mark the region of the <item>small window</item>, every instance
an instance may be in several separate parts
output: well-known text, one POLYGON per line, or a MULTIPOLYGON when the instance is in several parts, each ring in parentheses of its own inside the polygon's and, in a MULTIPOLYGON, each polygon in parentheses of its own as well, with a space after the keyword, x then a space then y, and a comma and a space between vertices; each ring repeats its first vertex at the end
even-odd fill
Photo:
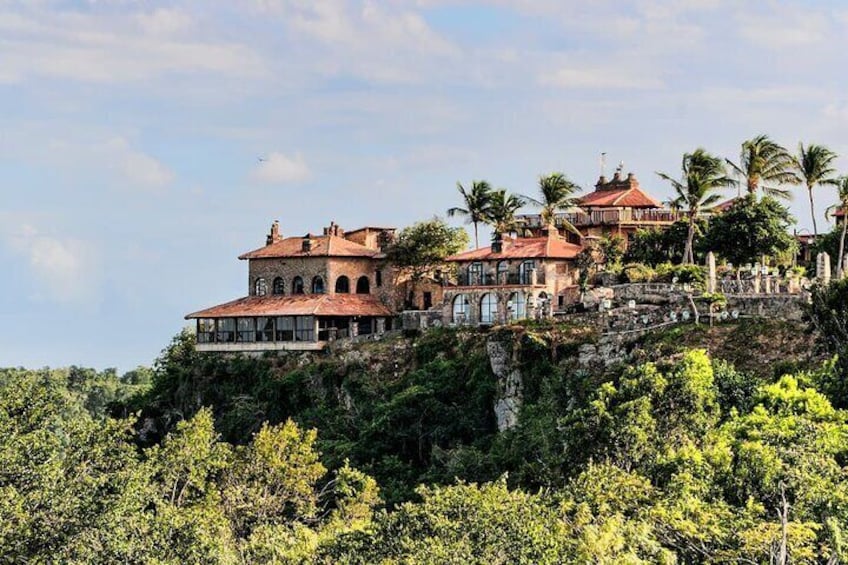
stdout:
POLYGON ((284 280, 280 277, 276 277, 273 282, 272 289, 272 293, 275 295, 283 295, 285 292, 285 287, 284 280))
POLYGON ((535 261, 531 260, 526 260, 521 263, 519 270, 519 274, 520 284, 524 285, 531 284, 532 280, 532 271, 536 269, 535 261))
POLYGON ((382 270, 377 270, 375 273, 375 286, 378 288, 382 287, 382 270))
POLYGON ((304 287, 303 280, 300 276, 296 276, 292 282, 292 294, 296 295, 299 294, 304 294, 304 287))
POLYGON ((526 300, 526 295, 522 292, 512 293, 509 299, 508 308, 510 320, 520 320, 527 317, 526 300))
POLYGON ((432 292, 426 291, 423 294, 423 309, 425 310, 429 310, 432 306, 432 292))
POLYGON ((265 296, 267 293, 267 287, 266 282, 264 278, 257 278, 255 282, 255 296, 265 296))
POLYGON ((492 293, 487 293, 482 296, 480 303, 480 322, 484 324, 492 324, 496 322, 497 318, 497 297, 492 293))
POLYGON ((341 276, 336 279, 335 289, 335 293, 339 294, 346 293, 350 293, 350 284, 348 276, 341 276))
POLYGON ((356 291, 357 294, 370 294, 370 282, 367 276, 362 276, 357 280, 356 291))
POLYGON ((324 294, 325 290, 323 278, 319 276, 315 276, 312 281, 312 294, 324 294))
POLYGON ((508 283, 508 277, 509 265, 508 261, 500 261, 497 265, 497 284, 503 285, 508 283))
POLYGON ((459 324, 465 323, 468 319, 469 309, 469 303, 467 297, 463 294, 458 294, 453 300, 452 306, 453 322, 459 324))

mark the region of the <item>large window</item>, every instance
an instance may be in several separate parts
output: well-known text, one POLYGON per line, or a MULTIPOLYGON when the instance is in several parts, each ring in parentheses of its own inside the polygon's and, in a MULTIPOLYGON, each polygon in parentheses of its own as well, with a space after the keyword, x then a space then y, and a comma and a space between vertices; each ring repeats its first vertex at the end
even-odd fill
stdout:
POLYGON ((217 324, 216 341, 226 343, 235 341, 235 318, 219 318, 217 324))
POLYGON ((311 290, 313 294, 323 294, 325 291, 324 282, 323 278, 319 276, 315 276, 312 281, 312 290, 311 290))
POLYGON ((350 293, 350 282, 348 276, 341 276, 336 279, 335 289, 335 293, 341 294, 342 293, 350 293))
POLYGON ((276 317, 275 341, 294 341, 294 319, 291 317, 276 317))
POLYGON ((257 278, 255 282, 255 296, 265 296, 267 293, 267 287, 266 282, 264 278, 257 278))
POLYGON ((210 343, 215 341, 215 319, 197 319, 197 339, 198 343, 210 343))
POLYGON ((493 324, 497 318, 497 298, 495 294, 491 293, 487 293, 482 296, 480 303, 480 322, 484 324, 493 324))
POLYGON ((274 338, 274 319, 269 317, 258 317, 256 320, 256 342, 271 342, 274 338))
POLYGON ((526 295, 522 292, 518 292, 511 295, 509 301, 509 315, 511 320, 520 320, 526 318, 526 295))
POLYGON ((255 318, 237 318, 237 341, 242 342, 255 342, 255 318))
POLYGON ((483 266, 481 262, 474 262, 469 265, 468 270, 468 285, 477 285, 481 284, 482 274, 483 270, 483 266))
POLYGON ((362 276, 357 280, 356 289, 356 294, 370 294, 370 282, 367 276, 362 276))
POLYGON ((502 285, 508 283, 508 277, 509 265, 508 261, 500 261, 497 265, 497 284, 502 285))
POLYGON ((304 285, 303 280, 300 276, 296 276, 292 281, 292 294, 295 295, 300 294, 304 294, 304 285))
POLYGON ((295 341, 315 341, 314 334, 315 328, 314 321, 314 317, 310 316, 297 316, 295 319, 295 341))
POLYGON ((283 278, 277 277, 273 280, 272 293, 275 295, 283 295, 285 292, 285 286, 283 278))
POLYGON ((465 294, 459 294, 453 299, 452 308, 452 319, 454 323, 460 324, 464 323, 468 320, 469 310, 469 302, 465 294))
POLYGON ((532 271, 535 270, 535 261, 531 260, 526 260, 521 263, 519 270, 519 274, 520 284, 524 285, 531 284, 532 280, 532 271))

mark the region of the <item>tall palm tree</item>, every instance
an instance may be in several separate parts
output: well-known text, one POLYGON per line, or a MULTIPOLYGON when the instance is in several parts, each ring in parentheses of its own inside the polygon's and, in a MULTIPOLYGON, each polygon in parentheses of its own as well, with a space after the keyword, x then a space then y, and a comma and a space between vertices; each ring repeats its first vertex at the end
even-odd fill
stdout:
POLYGON ((514 214, 527 203, 519 196, 508 194, 504 188, 491 192, 491 198, 489 207, 487 220, 493 227, 494 232, 493 237, 497 237, 501 234, 508 233, 516 230, 518 223, 514 214))
MULTIPOLYGON (((540 175, 539 180, 539 199, 528 196, 521 196, 527 201, 541 208, 540 214, 543 225, 549 227, 555 224, 556 215, 557 211, 578 205, 578 198, 574 196, 582 188, 570 180, 561 172, 553 172, 547 175, 540 175)), ((564 219, 564 227, 580 236, 580 232, 569 222, 564 219)))
POLYGON ((846 233, 848 233, 848 176, 842 176, 836 179, 838 202, 829 208, 826 213, 833 216, 838 210, 842 210, 842 228, 837 259, 837 278, 842 278, 843 274, 843 264, 845 248, 846 233))
POLYGON ((479 248, 478 224, 488 222, 488 214, 492 196, 492 186, 486 181, 475 181, 472 182, 471 188, 468 192, 461 183, 457 182, 457 188, 464 200, 464 208, 460 207, 452 207, 447 210, 448 217, 452 217, 456 215, 466 216, 468 223, 472 223, 474 227, 475 244, 475 248, 479 248))
POLYGON ((779 187, 786 184, 798 184, 802 181, 794 171, 794 160, 790 153, 782 146, 770 139, 768 135, 762 134, 742 143, 740 158, 738 165, 729 160, 725 160, 730 166, 746 183, 747 192, 756 196, 761 190, 763 194, 787 200, 791 199, 792 193, 787 189, 779 187))
POLYGON ((811 144, 806 147, 800 142, 798 155, 794 159, 794 164, 799 177, 808 190, 813 228, 814 237, 817 238, 817 225, 814 208, 813 187, 817 185, 834 185, 837 181, 832 177, 836 170, 831 166, 837 155, 825 146, 811 144))
POLYGON ((708 153, 703 148, 698 148, 692 153, 684 154, 682 161, 682 175, 679 181, 664 173, 656 173, 662 178, 671 183, 677 195, 675 200, 679 208, 687 211, 688 223, 688 232, 683 259, 683 263, 694 263, 694 257, 693 246, 697 219, 701 209, 711 206, 721 199, 721 195, 717 193, 718 190, 734 185, 734 181, 727 176, 723 160, 708 153))

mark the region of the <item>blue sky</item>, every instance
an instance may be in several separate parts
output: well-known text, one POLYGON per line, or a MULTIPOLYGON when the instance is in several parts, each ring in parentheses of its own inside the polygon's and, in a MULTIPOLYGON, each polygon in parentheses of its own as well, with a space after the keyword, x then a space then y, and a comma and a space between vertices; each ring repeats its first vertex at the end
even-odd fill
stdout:
MULTIPOLYGON (((599 153, 608 153, 609 170, 622 160, 655 197, 670 195, 654 171, 677 172, 682 154, 699 146, 734 159, 743 140, 765 132, 794 150, 799 141, 821 143, 848 157, 848 75, 842 73, 848 48, 848 7, 841 2, 496 0, 492 1, 188 0, 165 2, 134 0, 0 0, 0 257, 0 366, 82 365, 126 369, 150 363, 184 324, 183 314, 245 294, 247 266, 235 257, 262 244, 270 222, 278 218, 286 235, 318 231, 332 220, 349 229, 368 224, 404 226, 457 205, 455 182, 482 178, 518 193, 532 193, 538 174, 560 169, 587 189, 597 180, 599 153)), ((802 229, 812 225, 803 193, 791 205, 802 229)), ((819 191, 819 212, 833 201, 832 189, 819 191)), ((848 159, 839 158, 839 169, 848 174, 848 159)))

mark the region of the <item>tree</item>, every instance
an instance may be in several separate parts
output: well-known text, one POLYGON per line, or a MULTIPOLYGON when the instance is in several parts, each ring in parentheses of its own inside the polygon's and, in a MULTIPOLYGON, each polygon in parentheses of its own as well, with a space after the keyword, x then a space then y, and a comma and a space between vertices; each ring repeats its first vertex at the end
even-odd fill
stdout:
MULTIPOLYGON (((652 266, 667 262, 680 263, 684 255, 688 232, 688 221, 679 221, 664 229, 650 228, 637 230, 628 244, 624 259, 625 263, 641 263, 652 266)), ((706 232, 706 222, 699 217, 695 226, 695 234, 699 237, 706 232)), ((700 246, 695 246, 696 257, 700 256, 700 246)))
POLYGON ((493 227, 494 233, 492 238, 497 238, 502 234, 511 232, 517 230, 517 222, 515 213, 527 203, 522 198, 508 193, 505 189, 499 189, 492 193, 489 209, 487 215, 487 220, 493 227))
POLYGON ((744 179, 748 194, 758 196, 761 189, 763 194, 774 197, 786 199, 791 199, 791 192, 779 186, 783 184, 797 184, 801 181, 794 171, 794 160, 788 151, 782 146, 770 139, 768 135, 762 134, 742 143, 740 158, 738 165, 729 160, 725 160, 737 174, 744 179))
MULTIPOLYGON (((555 225, 557 211, 578 205, 578 199, 573 195, 582 189, 571 181, 561 172, 554 172, 539 177, 539 199, 527 196, 523 196, 527 201, 541 208, 541 218, 543 226, 550 226, 555 225)), ((564 227, 575 233, 579 236, 582 235, 570 222, 564 221, 564 227)))
POLYGON ((843 274, 843 266, 845 246, 846 232, 848 232, 848 176, 841 176, 836 180, 838 203, 828 208, 826 214, 834 216, 837 211, 842 211, 842 222, 840 234, 838 253, 835 257, 837 262, 837 278, 842 278, 843 274))
POLYGON ((466 248, 468 244, 468 236, 463 228, 450 228, 441 218, 435 217, 430 220, 418 222, 401 230, 385 251, 388 262, 398 269, 400 275, 408 276, 414 286, 428 273, 433 271, 443 264, 445 258, 466 248))
POLYGON ((811 144, 805 147, 802 142, 799 146, 799 154, 794 159, 794 164, 799 177, 806 187, 808 192, 814 236, 818 236, 817 225, 814 206, 813 189, 816 185, 833 185, 837 181, 831 177, 836 172, 832 165, 837 155, 825 146, 811 144))
POLYGON ((779 256, 795 250, 797 244, 794 237, 789 233, 789 226, 795 223, 787 208, 773 198, 767 196, 758 201, 755 195, 749 194, 744 197, 736 200, 729 209, 711 217, 703 243, 703 247, 714 252, 736 265, 757 262, 762 255, 779 256))
POLYGON ((492 189, 490 185, 487 181, 476 181, 472 182, 471 190, 467 191, 461 183, 457 182, 457 188, 464 200, 464 208, 460 207, 452 207, 447 210, 448 217, 452 217, 458 214, 467 218, 467 222, 473 224, 474 228, 475 244, 475 248, 479 248, 478 225, 487 222, 492 196, 492 189))
POLYGON ((732 185, 734 181, 726 176, 726 171, 722 160, 708 153, 703 148, 698 148, 692 153, 684 154, 682 162, 682 177, 679 181, 674 179, 666 173, 656 173, 662 178, 671 183, 677 195, 676 200, 679 208, 687 210, 688 222, 688 230, 686 244, 682 263, 694 263, 694 254, 693 247, 697 220, 701 209, 716 203, 721 197, 715 191, 732 185))

